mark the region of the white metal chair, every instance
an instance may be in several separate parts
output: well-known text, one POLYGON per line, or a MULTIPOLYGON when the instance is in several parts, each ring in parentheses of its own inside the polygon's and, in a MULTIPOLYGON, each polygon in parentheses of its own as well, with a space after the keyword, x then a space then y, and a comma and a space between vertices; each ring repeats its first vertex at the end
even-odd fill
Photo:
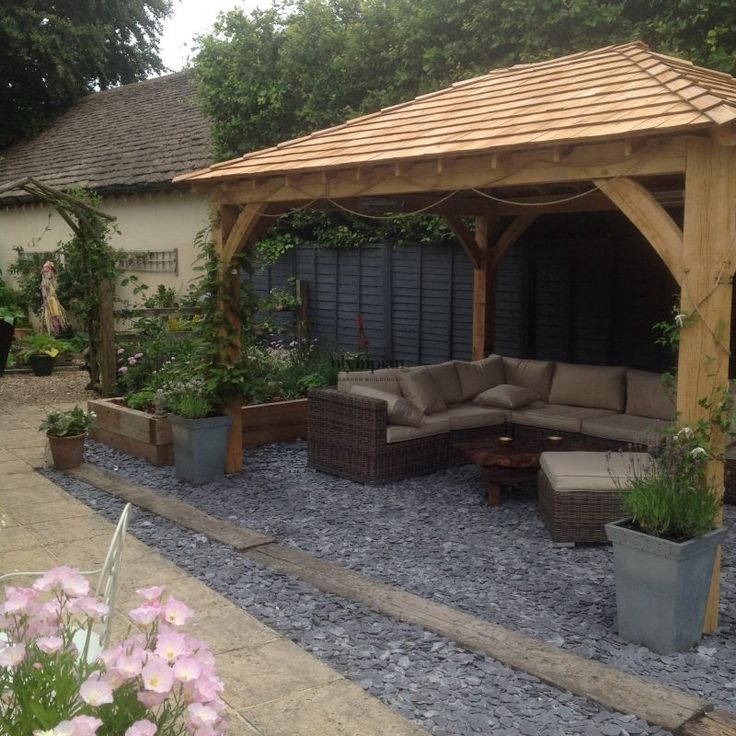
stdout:
MULTIPOLYGON (((85 576, 97 578, 94 590, 95 595, 108 605, 109 613, 101 619, 99 631, 93 630, 92 622, 85 630, 80 630, 75 634, 73 641, 83 659, 92 663, 101 651, 109 646, 123 554, 124 542, 132 506, 129 502, 124 508, 118 521, 109 545, 105 560, 100 568, 80 572, 85 576)), ((0 582, 18 577, 40 577, 45 572, 14 572, 0 576, 0 582)))

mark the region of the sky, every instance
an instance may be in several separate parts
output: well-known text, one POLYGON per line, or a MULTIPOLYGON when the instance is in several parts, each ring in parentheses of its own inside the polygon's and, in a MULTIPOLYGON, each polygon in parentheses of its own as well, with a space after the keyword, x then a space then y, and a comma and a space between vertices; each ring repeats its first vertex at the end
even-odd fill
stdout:
POLYGON ((163 25, 163 32, 160 42, 161 57, 165 65, 172 71, 178 71, 185 67, 188 58, 192 55, 193 39, 195 35, 209 32, 219 13, 238 7, 250 12, 257 7, 265 8, 271 5, 270 0, 174 0, 172 16, 163 25))

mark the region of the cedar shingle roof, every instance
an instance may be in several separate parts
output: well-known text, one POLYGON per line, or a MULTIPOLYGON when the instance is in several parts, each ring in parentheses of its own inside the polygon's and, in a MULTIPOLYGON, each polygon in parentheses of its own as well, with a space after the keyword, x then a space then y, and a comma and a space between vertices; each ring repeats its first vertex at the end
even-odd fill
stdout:
POLYGON ((689 62, 654 53, 642 42, 634 42, 576 54, 544 62, 517 65, 484 75, 318 132, 181 177, 191 182, 359 166, 424 158, 509 150, 711 127, 736 120, 736 79, 726 74, 694 66, 689 62))
POLYGON ((171 177, 209 164, 209 123, 194 102, 195 84, 190 72, 186 71, 87 95, 56 119, 49 128, 32 140, 17 144, 0 154, 0 185, 31 176, 58 188, 79 184, 104 192, 126 191, 171 186, 171 177))

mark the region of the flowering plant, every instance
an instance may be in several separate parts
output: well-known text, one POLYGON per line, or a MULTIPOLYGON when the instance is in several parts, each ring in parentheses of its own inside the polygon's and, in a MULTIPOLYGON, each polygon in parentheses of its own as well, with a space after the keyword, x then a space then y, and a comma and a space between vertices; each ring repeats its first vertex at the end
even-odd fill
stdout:
POLYGON ((66 437, 77 436, 84 433, 91 427, 96 416, 95 412, 86 412, 77 405, 73 409, 65 411, 53 410, 49 412, 39 427, 39 431, 46 431, 49 435, 57 437, 66 437))
POLYGON ((0 606, 0 734, 7 736, 178 736, 217 736, 224 733, 227 725, 221 714, 224 706, 219 696, 223 686, 215 674, 214 659, 206 644, 177 630, 193 614, 190 609, 172 596, 164 599, 162 586, 137 590, 142 602, 128 616, 141 630, 88 662, 86 636, 91 627, 109 614, 108 606, 90 593, 88 580, 75 569, 63 566, 48 571, 29 587, 5 587, 5 600, 0 606))

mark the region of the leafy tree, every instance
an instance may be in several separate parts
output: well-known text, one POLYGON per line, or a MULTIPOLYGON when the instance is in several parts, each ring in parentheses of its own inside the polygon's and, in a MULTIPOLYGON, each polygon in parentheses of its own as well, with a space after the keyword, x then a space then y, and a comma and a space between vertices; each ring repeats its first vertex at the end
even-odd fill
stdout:
POLYGON ((158 40, 162 20, 171 13, 171 0, 4 0, 0 5, 0 110, 0 149, 19 139, 33 136, 70 103, 92 90, 141 80, 151 72, 160 72, 164 68, 158 54, 158 40))

